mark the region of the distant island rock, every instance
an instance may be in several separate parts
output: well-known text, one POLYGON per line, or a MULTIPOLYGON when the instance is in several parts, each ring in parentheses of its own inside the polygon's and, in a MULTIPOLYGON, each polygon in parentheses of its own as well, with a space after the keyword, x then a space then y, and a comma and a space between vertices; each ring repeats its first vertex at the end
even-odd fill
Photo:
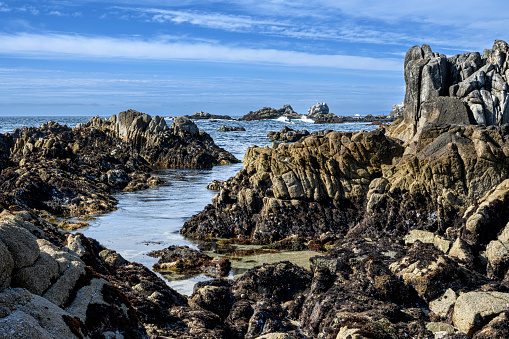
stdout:
POLYGON ((401 104, 393 105, 388 117, 395 120, 396 119, 403 116, 404 108, 404 103, 399 103, 401 104))
POLYGON ((264 107, 259 110, 254 112, 252 111, 242 117, 240 120, 247 121, 260 120, 277 119, 283 117, 290 119, 300 119, 303 115, 296 113, 290 105, 284 105, 281 109, 276 109, 268 107, 264 107))
POLYGON ((219 132, 224 132, 241 131, 245 131, 247 130, 243 127, 236 126, 236 127, 229 126, 223 125, 216 131, 219 132))
POLYGON ((206 120, 210 119, 219 120, 236 120, 231 117, 227 115, 216 115, 209 113, 201 111, 200 112, 196 112, 192 115, 190 116, 185 116, 193 120, 206 120))
POLYGON ((308 113, 307 117, 313 119, 320 118, 318 117, 323 116, 329 114, 329 109, 328 105, 324 102, 325 103, 318 103, 308 109, 308 113))

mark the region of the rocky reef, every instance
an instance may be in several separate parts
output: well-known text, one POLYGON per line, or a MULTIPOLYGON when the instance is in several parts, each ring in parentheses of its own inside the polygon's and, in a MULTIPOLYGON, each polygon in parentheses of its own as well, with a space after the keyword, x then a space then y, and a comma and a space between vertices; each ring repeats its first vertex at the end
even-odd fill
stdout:
POLYGON ((189 116, 185 116, 193 120, 208 120, 212 119, 219 120, 234 120, 233 118, 227 115, 217 115, 206 112, 201 111, 199 112, 195 112, 193 115, 189 116))
POLYGON ((276 109, 268 107, 265 107, 259 110, 255 111, 251 111, 247 114, 240 118, 240 120, 250 121, 257 120, 277 119, 283 117, 291 119, 299 119, 303 116, 297 113, 296 113, 290 105, 285 105, 280 109, 276 109))
POLYGON ((2 170, 0 176, 0 207, 5 208, 11 205, 18 205, 48 213, 52 215, 75 216, 111 211, 115 208, 116 202, 111 193, 115 190, 137 190, 160 184, 160 179, 150 174, 153 169, 162 168, 209 168, 214 165, 238 162, 233 155, 216 146, 210 136, 198 130, 197 126, 189 119, 182 117, 176 118, 170 128, 163 119, 130 110, 115 115, 108 119, 93 118, 89 121, 72 129, 53 122, 45 124, 38 128, 24 128, 1 136, 0 142, 2 170))
MULTIPOLYGON (((409 337, 430 338, 509 337, 509 271, 507 246, 509 237, 509 125, 505 124, 506 62, 506 44, 496 40, 493 50, 448 58, 435 54, 427 46, 410 48, 405 63, 406 92, 403 118, 388 127, 369 132, 333 132, 305 137, 292 144, 275 144, 271 147, 252 147, 245 153, 243 170, 220 185, 220 191, 203 211, 187 221, 181 231, 185 236, 201 239, 213 237, 234 238, 260 243, 273 243, 289 237, 300 237, 327 253, 312 259, 312 275, 302 293, 280 303, 286 317, 296 322, 305 337, 324 338, 394 338, 409 337), (468 99, 479 91, 483 102, 468 99)), ((292 328, 280 328, 276 330, 291 333, 292 328)))

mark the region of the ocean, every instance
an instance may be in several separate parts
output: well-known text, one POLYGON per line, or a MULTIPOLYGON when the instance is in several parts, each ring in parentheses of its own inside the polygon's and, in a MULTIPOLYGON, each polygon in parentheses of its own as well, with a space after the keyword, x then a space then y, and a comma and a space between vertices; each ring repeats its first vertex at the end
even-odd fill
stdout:
MULTIPOLYGON (((115 196, 119 203, 116 211, 99 216, 88 222, 90 226, 78 231, 97 240, 106 247, 116 251, 128 260, 141 263, 150 268, 157 260, 146 255, 151 251, 162 249, 172 245, 186 245, 192 248, 197 248, 196 244, 180 236, 179 231, 186 220, 203 209, 217 192, 207 190, 206 185, 214 180, 225 180, 233 176, 242 169, 242 163, 225 166, 217 166, 210 170, 166 170, 155 173, 168 182, 161 186, 137 192, 119 192, 115 196)), ((266 136, 269 131, 278 131, 285 126, 298 130, 305 129, 310 132, 326 129, 345 131, 373 130, 378 127, 362 123, 327 124, 314 124, 307 121, 297 120, 290 122, 282 120, 248 121, 226 120, 199 120, 195 121, 199 129, 209 133, 217 145, 234 154, 241 161, 249 146, 270 146, 270 141, 266 136), (223 125, 234 127, 244 127, 247 131, 237 132, 216 132, 223 125)), ((88 121, 91 116, 58 116, 50 117, 35 116, 31 117, 0 117, 0 133, 12 132, 16 128, 38 126, 50 120, 72 127, 79 123, 88 121)), ((190 295, 195 282, 211 279, 207 275, 203 274, 182 279, 167 279, 169 285, 181 293, 190 295)), ((168 125, 172 123, 171 118, 166 118, 168 125)), ((238 272, 231 271, 231 277, 238 272)))

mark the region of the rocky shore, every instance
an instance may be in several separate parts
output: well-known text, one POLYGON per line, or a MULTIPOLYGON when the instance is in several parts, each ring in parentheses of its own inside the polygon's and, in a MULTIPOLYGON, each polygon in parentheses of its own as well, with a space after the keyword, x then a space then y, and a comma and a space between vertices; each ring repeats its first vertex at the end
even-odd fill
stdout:
POLYGON ((111 193, 116 190, 125 190, 130 191, 144 189, 161 183, 158 178, 150 174, 154 169, 167 168, 209 168, 213 166, 238 162, 233 155, 216 146, 209 135, 199 131, 196 125, 189 119, 181 117, 175 119, 170 128, 162 118, 130 110, 114 115, 108 119, 93 118, 89 121, 72 129, 52 122, 45 124, 38 128, 33 127, 16 130, 12 133, 0 136, 1 181, 0 207, 5 208, 12 205, 18 205, 38 210, 42 213, 61 216, 79 216, 110 211, 115 208, 116 202, 111 193))
POLYGON ((323 136, 308 136, 292 144, 274 144, 271 148, 250 147, 244 158, 244 169, 221 185, 221 190, 204 210, 185 223, 181 234, 200 239, 215 237, 235 238, 258 243, 272 243, 296 236, 307 240, 307 244, 327 251, 324 256, 312 258, 312 274, 303 294, 279 305, 300 305, 297 309, 285 309, 287 318, 296 321, 305 336, 315 338, 394 338, 409 337, 432 338, 500 338, 509 336, 509 282, 507 240, 509 229, 508 197, 509 191, 509 126, 505 124, 506 108, 508 49, 504 42, 496 41, 492 50, 447 58, 431 51, 427 45, 412 47, 407 54, 405 64, 406 92, 403 117, 388 128, 380 128, 371 132, 331 132, 323 136))
MULTIPOLYGON (((50 338, 302 338, 509 338, 509 127, 506 123, 508 45, 497 40, 492 50, 447 58, 431 51, 428 45, 414 46, 408 51, 405 62, 406 92, 403 117, 389 127, 382 127, 370 132, 324 132, 302 137, 293 143, 275 143, 270 147, 250 147, 245 154, 244 167, 236 176, 213 186, 220 191, 206 208, 186 222, 180 232, 190 238, 213 242, 225 237, 230 242, 265 244, 269 248, 319 251, 308 270, 286 261, 254 267, 235 280, 219 278, 196 284, 190 298, 178 294, 147 268, 130 262, 83 235, 64 233, 39 215, 44 211, 69 215, 81 214, 94 201, 107 201, 111 189, 149 183, 149 169, 161 167, 204 166, 236 160, 213 144, 188 118, 177 118, 169 128, 158 119, 129 110, 107 120, 96 118, 74 129, 52 124, 0 136, 0 161, 2 180, 0 228, 0 338, 25 337, 50 338)), ((227 269, 203 253, 174 245, 156 253, 159 269, 227 269)))

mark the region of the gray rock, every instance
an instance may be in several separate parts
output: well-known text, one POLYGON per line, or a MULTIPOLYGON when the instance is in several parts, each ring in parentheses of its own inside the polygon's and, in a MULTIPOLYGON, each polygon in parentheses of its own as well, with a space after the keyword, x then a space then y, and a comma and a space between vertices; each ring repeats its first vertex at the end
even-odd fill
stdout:
POLYGON ((37 259, 39 255, 39 247, 37 243, 37 238, 24 228, 3 223, 4 224, 0 224, 0 239, 5 244, 9 251, 14 262, 14 268, 19 268, 32 265, 37 259))
POLYGON ((429 306, 430 310, 437 315, 443 318, 447 317, 449 311, 451 307, 455 304, 457 297, 456 293, 452 289, 448 288, 442 296, 434 300, 430 301, 429 306))
POLYGON ((44 252, 41 252, 39 257, 33 265, 19 269, 13 274, 11 286, 16 287, 21 287, 25 288, 33 294, 40 295, 49 287, 53 279, 58 277, 59 270, 58 263, 48 254, 44 252))
POLYGON ((109 305, 104 300, 102 295, 102 291, 103 287, 108 282, 106 280, 94 278, 91 281, 89 285, 83 287, 77 292, 76 297, 73 301, 70 306, 65 309, 68 313, 84 322, 86 321, 87 316, 87 312, 88 306, 92 304, 101 305, 109 305))
MULTIPOLYGON (((64 339, 77 337, 65 322, 64 318, 73 319, 71 315, 66 312, 49 301, 39 296, 31 294, 27 290, 18 288, 4 290, 0 295, 0 306, 9 311, 9 315, 0 319, 0 338, 60 338, 64 339)), ((81 333, 80 338, 86 337, 81 333)), ((79 328, 74 328, 74 330, 79 330, 79 328)))
POLYGON ((308 116, 309 118, 313 118, 320 115, 325 115, 329 113, 329 108, 327 104, 325 103, 317 103, 317 104, 313 106, 308 109, 308 116))
POLYGON ((39 239, 38 242, 42 252, 48 253, 58 263, 59 269, 59 275, 55 283, 54 283, 44 292, 43 297, 60 306, 64 304, 69 298, 70 294, 79 278, 85 273, 85 265, 81 259, 77 255, 72 252, 68 252, 60 251, 46 240, 39 239))
POLYGON ((471 336, 489 322, 492 318, 509 309, 509 293, 495 292, 469 292, 460 295, 456 301, 452 319, 455 327, 470 336, 471 336))
POLYGON ((174 119, 173 123, 171 127, 175 134, 180 134, 178 135, 185 134, 189 134, 193 136, 199 133, 199 130, 195 123, 190 119, 186 117, 182 116, 174 119))
POLYGON ((0 291, 6 288, 10 285, 11 279, 11 273, 14 267, 14 263, 11 255, 4 243, 0 240, 0 291))

